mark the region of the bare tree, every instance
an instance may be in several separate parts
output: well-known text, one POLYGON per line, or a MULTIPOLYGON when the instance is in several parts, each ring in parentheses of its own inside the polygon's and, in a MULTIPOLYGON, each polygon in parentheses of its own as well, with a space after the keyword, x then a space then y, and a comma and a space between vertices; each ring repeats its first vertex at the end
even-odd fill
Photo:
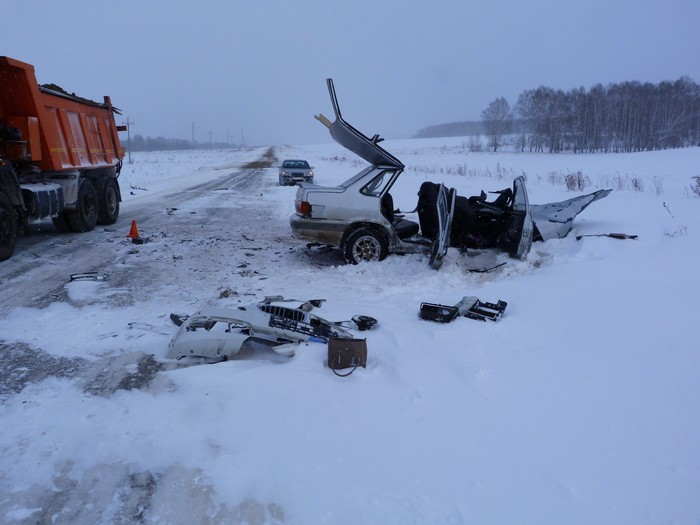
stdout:
POLYGON ((657 85, 647 82, 630 81, 604 86, 597 84, 587 91, 582 87, 565 92, 542 86, 536 89, 521 93, 515 106, 518 117, 517 126, 520 136, 517 144, 522 150, 529 141, 530 151, 543 151, 545 147, 554 153, 565 150, 577 152, 632 152, 700 145, 700 86, 686 76, 674 82, 662 82, 657 85))
POLYGON ((503 144, 505 135, 509 133, 512 128, 513 120, 513 113, 507 100, 503 97, 499 97, 490 103, 487 109, 482 112, 482 118, 487 133, 490 137, 490 145, 495 153, 503 144))

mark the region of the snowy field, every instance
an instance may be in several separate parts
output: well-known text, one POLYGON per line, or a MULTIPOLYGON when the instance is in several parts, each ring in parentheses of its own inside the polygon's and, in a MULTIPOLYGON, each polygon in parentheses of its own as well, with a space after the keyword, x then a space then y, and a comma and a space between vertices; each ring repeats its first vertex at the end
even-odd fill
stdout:
MULTIPOLYGON (((0 313, 0 343, 38 350, 60 372, 0 393, 0 523, 334 524, 700 524, 700 355, 697 342, 700 242, 700 200, 690 187, 700 172, 700 148, 629 154, 470 153, 466 138, 387 141, 381 145, 407 165, 392 192, 396 208, 414 210, 422 181, 444 182, 465 196, 509 187, 516 176, 525 174, 531 203, 540 204, 610 187, 612 194, 584 210, 567 238, 536 244, 522 262, 489 250, 465 255, 451 248, 440 271, 431 270, 424 255, 389 256, 384 262, 347 266, 336 251, 313 250, 289 235, 295 188, 277 186, 277 170, 265 169, 266 189, 252 195, 230 191, 187 201, 177 213, 200 213, 209 206, 230 207, 232 223, 247 229, 243 237, 225 229, 205 233, 217 243, 182 242, 178 252, 162 233, 135 251, 126 238, 132 218, 129 210, 209 179, 266 151, 136 153, 120 177, 124 198, 115 241, 105 245, 117 260, 132 260, 134 281, 118 287, 110 281, 65 283, 65 296, 41 307, 19 307, 0 313), (317 314, 334 321, 365 313, 379 320, 377 328, 356 335, 367 338, 368 366, 341 380, 325 366, 326 346, 310 342, 288 360, 253 354, 215 365, 178 366, 165 358, 169 341, 178 329, 167 319, 171 312, 190 313, 207 306, 233 307, 278 294, 301 300, 327 299, 317 314), (69 371, 80 363, 122 362, 133 369, 129 356, 148 354, 159 371, 145 386, 92 390, 100 374, 87 378, 69 371), (466 295, 509 303, 503 318, 494 324, 459 318, 447 325, 418 319, 420 302, 454 304, 466 295), (113 301, 149 270, 159 277, 134 301, 113 301), (231 264, 217 255, 217 246, 246 241, 231 264), (636 240, 575 236, 612 232, 639 235, 636 240), (566 177, 580 172, 584 191, 567 191, 566 177), (502 262, 507 264, 486 274, 468 271, 502 262)), ((359 171, 365 164, 335 144, 276 147, 277 158, 305 158, 315 167, 316 183, 333 186, 359 171)), ((23 372, 4 370, 3 378, 23 372)))

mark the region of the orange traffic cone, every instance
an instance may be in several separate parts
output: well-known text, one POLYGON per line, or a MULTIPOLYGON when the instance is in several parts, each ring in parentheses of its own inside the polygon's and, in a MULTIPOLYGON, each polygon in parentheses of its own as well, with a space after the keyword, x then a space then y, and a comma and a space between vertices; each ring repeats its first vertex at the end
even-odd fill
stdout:
POLYGON ((131 228, 129 234, 126 236, 129 238, 136 239, 140 238, 140 237, 137 226, 135 220, 132 220, 131 228))

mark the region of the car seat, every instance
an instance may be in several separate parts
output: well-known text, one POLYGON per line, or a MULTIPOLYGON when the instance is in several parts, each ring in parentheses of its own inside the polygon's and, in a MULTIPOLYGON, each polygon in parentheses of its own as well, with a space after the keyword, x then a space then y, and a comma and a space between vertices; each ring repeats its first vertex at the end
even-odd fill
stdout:
POLYGON ((418 193, 419 196, 417 209, 419 218, 421 235, 433 239, 438 231, 438 220, 437 201, 439 184, 426 181, 421 186, 418 193))
POLYGON ((380 208, 382 214, 392 225, 397 234, 400 239, 405 239, 415 235, 419 232, 419 225, 412 221, 404 219, 402 216, 397 216, 394 208, 393 199, 390 193, 387 192, 381 199, 380 208))

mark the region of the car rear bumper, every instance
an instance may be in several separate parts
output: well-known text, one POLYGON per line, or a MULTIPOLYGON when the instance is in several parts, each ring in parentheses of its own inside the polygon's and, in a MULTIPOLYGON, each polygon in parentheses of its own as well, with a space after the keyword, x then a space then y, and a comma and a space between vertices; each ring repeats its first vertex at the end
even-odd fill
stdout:
POLYGON ((323 220, 325 219, 311 219, 295 213, 290 216, 290 224, 293 234, 297 237, 316 241, 331 245, 340 246, 345 231, 348 225, 346 222, 323 220))

